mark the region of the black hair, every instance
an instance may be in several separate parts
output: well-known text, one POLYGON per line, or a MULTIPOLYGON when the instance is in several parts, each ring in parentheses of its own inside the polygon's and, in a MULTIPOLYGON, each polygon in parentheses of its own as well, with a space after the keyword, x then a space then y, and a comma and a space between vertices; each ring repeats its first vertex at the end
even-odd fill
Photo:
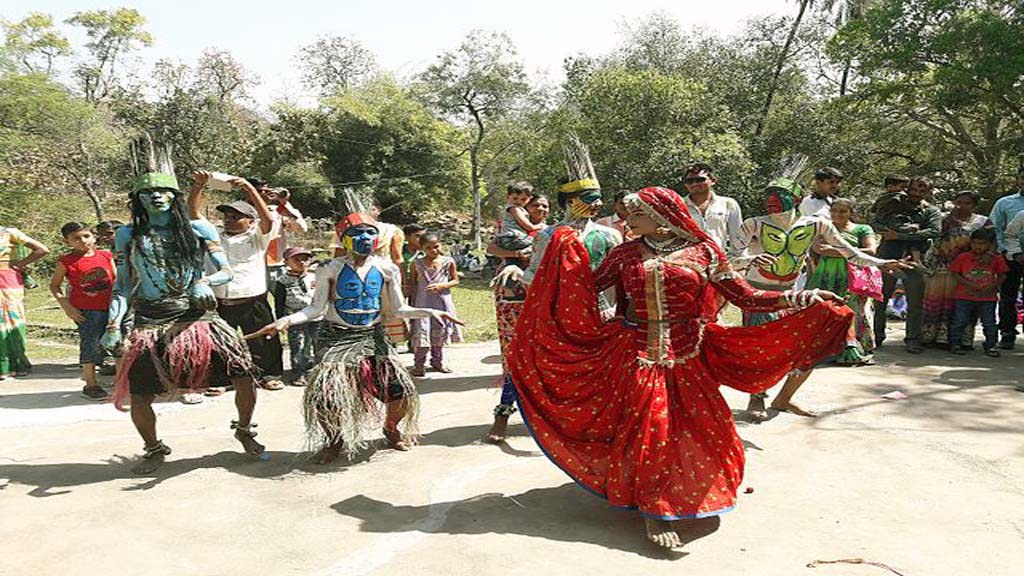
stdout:
POLYGON ((920 182, 929 188, 931 188, 933 184, 929 178, 922 176, 918 176, 920 177, 915 177, 910 180, 910 183, 916 182, 920 182))
POLYGON ((888 187, 888 186, 905 183, 909 184, 910 180, 908 176, 892 174, 885 177, 884 182, 884 186, 888 187))
POLYGON ((87 224, 79 221, 73 221, 65 224, 60 228, 60 232, 63 238, 67 238, 74 233, 83 230, 91 230, 87 224))
POLYGON ((845 206, 849 208, 852 213, 856 213, 857 208, 856 201, 851 198, 834 198, 831 203, 831 207, 840 206, 845 206))
POLYGON ((534 191, 533 185, 527 181, 518 181, 512 182, 507 185, 506 194, 514 194, 512 193, 526 194, 532 196, 534 191))
POLYGON ((550 200, 547 196, 543 194, 537 193, 532 196, 530 202, 529 200, 528 205, 536 203, 539 200, 546 200, 550 202, 550 200))
MULTIPOLYGON (((171 227, 173 231, 172 244, 175 252, 181 256, 184 262, 196 266, 201 266, 203 261, 203 247, 197 235, 193 232, 183 194, 177 190, 169 189, 173 194, 171 205, 171 227)), ((130 194, 130 205, 132 221, 132 238, 140 240, 150 230, 149 215, 139 196, 142 191, 130 194)))
POLYGON ((995 229, 990 227, 985 227, 974 230, 971 234, 969 239, 974 240, 984 240, 990 242, 996 242, 996 236, 995 229))
POLYGON ((613 197, 613 202, 616 203, 622 201, 626 196, 633 192, 632 191, 623 189, 616 192, 613 197))
POLYGON ((814 178, 819 181, 823 181, 833 179, 842 180, 844 177, 841 171, 833 167, 826 166, 818 169, 815 174, 814 178))
POLYGON ((115 230, 125 225, 124 223, 118 220, 104 220, 96 225, 96 230, 115 230))
POLYGON ((426 230, 426 228, 420 224, 416 223, 412 223, 403 227, 403 232, 407 237, 413 234, 418 232, 422 232, 426 230))
POLYGON ((431 231, 427 231, 420 237, 421 246, 427 243, 432 242, 440 242, 440 236, 437 232, 431 231))
POLYGON ((972 190, 965 190, 957 192, 953 197, 953 201, 962 197, 966 197, 970 199, 974 205, 978 205, 981 200, 980 194, 972 190))
POLYGON ((688 166, 683 173, 684 179, 687 174, 705 172, 712 177, 714 175, 714 171, 711 166, 706 163, 702 162, 697 162, 688 166))

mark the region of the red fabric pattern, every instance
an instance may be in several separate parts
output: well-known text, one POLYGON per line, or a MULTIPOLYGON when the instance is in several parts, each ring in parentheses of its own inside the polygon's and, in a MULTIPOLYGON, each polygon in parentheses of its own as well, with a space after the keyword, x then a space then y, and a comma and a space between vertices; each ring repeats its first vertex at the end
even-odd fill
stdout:
POLYGON ((546 454, 576 481, 618 506, 637 508, 646 515, 672 519, 720 514, 733 506, 743 473, 744 453, 728 407, 717 388, 723 384, 749 393, 769 389, 794 368, 804 368, 843 349, 852 311, 829 304, 819 304, 763 326, 728 328, 707 322, 706 292, 718 292, 734 301, 762 309, 776 309, 780 293, 756 291, 738 278, 709 283, 707 273, 716 253, 702 242, 683 251, 678 263, 656 259, 637 241, 613 249, 598 271, 591 273, 587 253, 576 232, 566 227, 555 233, 533 282, 507 357, 523 415, 546 454), (601 287, 613 284, 630 303, 629 315, 640 322, 632 326, 619 322, 601 323, 595 295, 601 287), (672 322, 647 323, 656 319, 672 322))

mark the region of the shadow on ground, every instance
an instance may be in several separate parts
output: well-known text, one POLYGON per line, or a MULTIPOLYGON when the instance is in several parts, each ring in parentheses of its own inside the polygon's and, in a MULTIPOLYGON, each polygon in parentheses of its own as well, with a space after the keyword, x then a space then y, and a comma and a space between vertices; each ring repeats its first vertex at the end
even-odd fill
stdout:
MULTIPOLYGON (((637 513, 611 508, 571 482, 557 487, 535 489, 509 496, 495 493, 483 494, 461 500, 427 505, 395 505, 360 495, 337 502, 330 507, 340 514, 361 520, 360 529, 365 532, 392 533, 413 531, 456 535, 501 534, 514 534, 565 542, 583 542, 657 559, 678 558, 686 554, 659 549, 646 540, 642 521, 637 513)), ((721 524, 718 517, 678 522, 677 529, 686 544, 715 533, 721 524)))

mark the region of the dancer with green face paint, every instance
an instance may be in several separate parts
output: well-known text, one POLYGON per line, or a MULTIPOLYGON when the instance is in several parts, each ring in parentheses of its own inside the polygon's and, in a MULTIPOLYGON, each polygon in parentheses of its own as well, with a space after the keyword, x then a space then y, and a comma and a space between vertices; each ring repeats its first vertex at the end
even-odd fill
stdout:
MULTIPOLYGON (((776 178, 764 190, 762 194, 766 215, 746 219, 741 228, 739 254, 732 262, 736 268, 744 271, 744 279, 756 289, 783 291, 792 289, 807 263, 807 258, 812 246, 818 241, 828 244, 857 266, 876 266, 885 271, 910 268, 909 264, 900 261, 875 258, 850 245, 830 221, 821 218, 801 216, 797 209, 802 193, 800 185, 788 178, 776 178)), ((812 372, 808 371, 790 373, 780 393, 771 404, 772 409, 810 417, 816 416, 813 412, 801 408, 792 402, 792 397, 812 372)), ((751 394, 748 406, 749 417, 757 422, 768 418, 765 406, 766 393, 751 394)), ((778 319, 780 312, 744 312, 743 323, 747 326, 756 326, 778 319)), ((847 346, 857 346, 852 339, 847 346)))

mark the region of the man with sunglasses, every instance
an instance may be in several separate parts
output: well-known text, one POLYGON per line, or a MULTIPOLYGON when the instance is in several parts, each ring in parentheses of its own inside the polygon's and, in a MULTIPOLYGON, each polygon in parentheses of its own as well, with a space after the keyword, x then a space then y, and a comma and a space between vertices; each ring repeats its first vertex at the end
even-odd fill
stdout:
POLYGON ((729 255, 734 254, 741 246, 739 235, 743 220, 741 209, 737 201, 732 198, 716 194, 713 190, 716 180, 712 168, 704 163, 695 163, 688 167, 684 173, 683 183, 687 193, 684 201, 691 216, 703 230, 709 234, 729 255))
POLYGON ((814 188, 809 195, 805 196, 799 207, 801 215, 811 217, 818 217, 831 220, 831 203, 838 195, 839 188, 844 176, 838 169, 831 167, 824 167, 817 170, 814 177, 814 188))

